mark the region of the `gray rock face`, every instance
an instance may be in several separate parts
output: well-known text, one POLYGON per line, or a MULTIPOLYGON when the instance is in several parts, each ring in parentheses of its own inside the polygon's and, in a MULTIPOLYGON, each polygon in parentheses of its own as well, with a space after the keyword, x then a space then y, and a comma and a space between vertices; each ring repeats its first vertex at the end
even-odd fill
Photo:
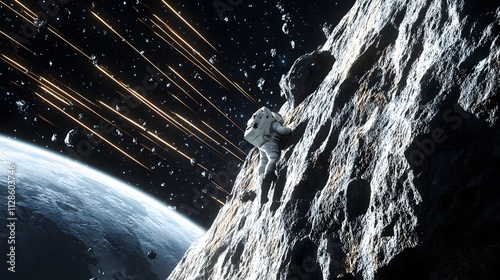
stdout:
POLYGON ((314 53, 303 56, 281 80, 282 91, 289 101, 280 109, 286 123, 295 129, 278 164, 278 179, 269 185, 259 183, 256 173, 258 154, 255 150, 250 153, 235 183, 232 194, 208 232, 194 243, 168 279, 474 279, 497 279, 500 272, 500 144, 499 106, 500 82, 500 10, 498 1, 445 0, 385 1, 366 0, 357 2, 335 29, 325 44, 314 53), (318 68, 311 65, 317 54, 325 52, 333 56, 318 68), (314 81, 315 76, 321 76, 321 81, 314 81))

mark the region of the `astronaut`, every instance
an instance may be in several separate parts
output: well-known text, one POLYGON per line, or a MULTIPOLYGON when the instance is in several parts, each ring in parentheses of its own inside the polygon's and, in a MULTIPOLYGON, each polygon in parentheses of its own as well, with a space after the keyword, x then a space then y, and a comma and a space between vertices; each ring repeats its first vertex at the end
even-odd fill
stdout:
POLYGON ((258 148, 260 152, 260 165, 258 171, 259 176, 263 179, 271 179, 276 177, 275 171, 277 162, 280 157, 280 142, 282 141, 282 137, 292 134, 292 129, 283 125, 283 118, 277 113, 273 112, 266 107, 263 107, 257 111, 247 123, 247 128, 245 132, 245 139, 258 148))

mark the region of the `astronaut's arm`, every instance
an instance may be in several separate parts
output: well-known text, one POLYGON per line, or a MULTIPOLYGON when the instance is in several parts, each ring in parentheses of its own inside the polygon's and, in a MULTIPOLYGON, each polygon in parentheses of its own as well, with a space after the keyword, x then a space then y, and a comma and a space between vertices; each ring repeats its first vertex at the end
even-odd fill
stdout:
POLYGON ((277 132, 279 134, 284 136, 288 135, 292 133, 292 129, 288 127, 282 125, 278 122, 274 122, 272 125, 273 130, 277 132))

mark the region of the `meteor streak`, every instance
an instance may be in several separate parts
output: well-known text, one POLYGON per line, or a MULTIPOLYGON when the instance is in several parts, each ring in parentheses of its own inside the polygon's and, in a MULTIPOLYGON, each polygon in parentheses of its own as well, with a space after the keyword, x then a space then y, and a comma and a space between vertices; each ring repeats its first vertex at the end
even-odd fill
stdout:
POLYGON ((2 31, 0 31, 0 33, 14 42, 18 45, 22 47, 24 49, 31 53, 35 56, 38 56, 35 53, 18 41, 12 37, 2 31))
POLYGON ((207 134, 193 124, 183 117, 176 113, 174 113, 175 115, 186 123, 188 124, 196 130, 211 140, 218 145, 220 145, 221 144, 207 134))
MULTIPOLYGON (((169 0, 156 1, 157 7, 163 9, 163 14, 158 14, 143 3, 146 8, 136 5, 125 5, 144 15, 135 19, 135 11, 129 18, 135 26, 127 26, 129 21, 118 20, 119 25, 111 18, 105 16, 106 12, 88 8, 78 2, 61 9, 57 17, 45 9, 50 9, 54 14, 58 1, 41 1, 46 13, 36 8, 35 3, 20 0, 10 1, 0 0, 2 7, 13 21, 12 27, 22 25, 23 38, 19 31, 5 29, 10 23, 0 29, 1 36, 15 46, 16 54, 0 53, 0 64, 6 63, 5 82, 17 91, 25 91, 30 95, 25 101, 36 100, 38 110, 38 102, 45 104, 42 108, 51 111, 34 113, 43 127, 64 132, 64 127, 57 127, 58 122, 77 125, 106 143, 103 151, 109 150, 135 169, 141 170, 136 164, 149 171, 147 176, 156 174, 151 160, 165 159, 169 165, 157 164, 163 168, 188 161, 189 170, 181 174, 195 173, 199 168, 211 174, 214 169, 207 157, 226 162, 233 158, 241 161, 246 153, 227 138, 223 130, 204 121, 207 114, 215 114, 218 121, 222 121, 231 133, 244 130, 232 119, 237 120, 233 114, 223 113, 226 107, 218 103, 206 88, 201 90, 195 77, 190 76, 187 67, 178 71, 166 57, 175 55, 180 64, 186 65, 218 89, 241 93, 249 101, 243 100, 245 104, 257 103, 243 88, 218 69, 209 57, 213 54, 221 55, 214 45, 169 4, 169 0), (146 68, 149 74, 142 81, 144 90, 154 78, 159 85, 161 81, 169 83, 167 88, 154 92, 168 95, 146 98, 142 91, 130 85, 125 73, 137 76, 136 63, 152 66, 146 68), (122 54, 129 56, 131 60, 119 61, 111 65, 98 64, 91 56, 96 50, 112 61, 115 50, 111 49, 122 46, 122 54), (118 43, 105 48, 94 42, 103 38, 118 43), (92 125, 96 119, 110 128, 109 133, 92 125), (133 137, 134 149, 129 150, 131 143, 122 144, 127 138, 122 135, 133 137), (117 103, 130 105, 126 112, 114 107, 117 103), (120 140, 110 136, 116 129, 120 129, 120 140), (152 152, 139 155, 129 152, 137 149, 152 152), (71 24, 79 19, 78 28, 70 31, 71 24), (114 65, 121 67, 120 73, 112 73, 114 65), (147 40, 148 45, 140 44, 138 38, 147 40), (97 37, 96 33, 105 33, 108 37, 97 37), (138 27, 142 29, 140 35, 134 34, 138 27), (167 48, 165 57, 157 57, 167 48), (128 47, 118 44, 119 40, 123 41, 128 47), (83 57, 92 64, 82 63, 83 57), (34 34, 29 39, 25 32, 34 34), (172 94, 170 84, 176 87, 172 94), (201 160, 197 162, 190 154, 195 156, 201 160), (199 108, 209 112, 204 115, 199 108), (71 63, 83 64, 72 67, 71 63), (137 24, 137 20, 148 28, 137 24), (186 31, 188 35, 183 34, 180 29, 186 31), (76 116, 81 113, 85 119, 76 116), (154 128, 159 128, 161 132, 156 132, 154 128), (168 17, 165 21, 159 16, 168 17), (75 86, 82 82, 83 87, 75 86), (218 114, 222 115, 227 121, 222 119, 218 114), (169 22, 176 22, 177 26, 169 22)), ((221 192, 217 196, 206 192, 206 197, 217 201, 213 205, 224 205, 223 196, 230 193, 208 175, 208 182, 221 192)), ((194 178, 191 184, 199 183, 194 178)), ((31 109, 22 113, 31 113, 31 109)))
MULTIPOLYGON (((248 99, 255 104, 257 103, 249 94, 236 83, 232 81, 227 77, 205 58, 201 55, 199 51, 197 50, 179 35, 166 23, 160 18, 154 14, 152 15, 158 20, 173 34, 187 46, 197 55, 208 65, 212 68, 221 76, 228 82, 232 85, 241 93, 248 99)), ((171 36, 166 31, 161 28, 155 22, 155 25, 159 27, 165 34, 175 42, 187 53, 191 56, 198 62, 197 66, 201 69, 201 67, 205 68, 209 71, 211 71, 200 62, 188 51, 171 36)), ((212 78, 220 84, 219 80, 212 78)), ((212 76, 216 75, 212 74, 208 76, 212 76)))
POLYGON ((191 29, 202 39, 213 49, 217 52, 219 53, 219 52, 212 44, 211 45, 207 39, 206 39, 193 27, 177 12, 164 0, 162 2, 178 17, 191 29))
POLYGON ((64 38, 61 34, 49 25, 48 30, 73 48, 74 49, 84 56, 89 60, 90 60, 90 56, 89 56, 85 53, 79 48, 77 47, 72 43, 68 40, 64 38))
MULTIPOLYGON (((2 54, 2 60, 6 61, 6 62, 25 74, 27 76, 31 78, 39 84, 40 88, 47 92, 54 97, 68 106, 72 106, 69 101, 60 94, 49 88, 49 86, 64 94, 66 96, 80 105, 87 110, 91 112, 101 118, 105 120, 106 119, 97 112, 86 105, 77 98, 62 89, 47 79, 43 77, 29 71, 23 66, 12 59, 2 54)), ((86 101, 90 103, 95 105, 95 104, 77 92, 70 88, 71 91, 86 101)), ((109 123, 113 125, 115 124, 109 123)))
POLYGON ((190 122, 181 116, 179 114, 175 113, 176 116, 188 124, 196 130, 211 140, 231 154, 239 159, 241 160, 239 161, 244 161, 244 160, 234 153, 226 148, 226 147, 222 145, 217 141, 213 138, 207 134, 190 122))
MULTIPOLYGON (((69 118, 89 131, 93 131, 94 133, 94 130, 83 123, 69 114, 65 111, 61 109, 40 94, 36 92, 34 92, 36 95, 56 109, 65 115, 69 118)), ((130 155, 102 136, 98 133, 95 133, 95 135, 115 149, 127 157, 147 170, 150 171, 150 169, 130 155)))
POLYGON ((199 117, 199 114, 190 107, 178 97, 175 95, 171 93, 169 94, 180 103, 184 105, 184 106, 195 114, 199 117))
POLYGON ((94 11, 90 10, 91 13, 102 23, 110 30, 116 35, 122 39, 122 41, 126 43, 127 44, 139 54, 144 57, 144 55, 134 46, 127 40, 116 31, 115 32, 114 28, 105 21, 98 16, 94 11))
MULTIPOLYGON (((53 83, 43 77, 40 76, 40 80, 44 81, 56 89, 57 89, 65 94, 69 97, 72 97, 72 96, 53 83)), ((87 102, 95 106, 96 106, 96 104, 85 97, 81 94, 77 92, 70 87, 66 87, 70 90, 75 94, 87 102)), ((78 102, 86 108, 90 110, 92 110, 86 106, 82 103, 78 101, 79 100, 73 97, 73 99, 78 102)), ((64 84, 55 79, 53 80, 55 80, 60 84, 64 84)))
POLYGON ((7 63, 20 71, 30 77, 32 78, 34 77, 30 76, 30 71, 26 68, 9 57, 3 54, 2 55, 2 60, 3 60, 7 63))
MULTIPOLYGON (((30 20, 20 13, 18 12, 9 5, 8 5, 2 2, 4 1, 0 1, 0 3, 4 4, 4 6, 8 8, 20 17, 24 19, 27 22, 34 26, 33 20, 30 20)), ((35 18, 36 14, 26 7, 21 3, 18 1, 16 1, 20 6, 24 8, 25 13, 33 19, 35 18)))
POLYGON ((223 112, 212 102, 200 92, 193 86, 183 77, 178 73, 171 67, 169 65, 169 69, 175 74, 188 85, 197 93, 208 103, 213 107, 223 116, 228 120, 237 128, 241 131, 243 132, 244 130, 239 127, 236 123, 223 112))
MULTIPOLYGON (((178 87, 182 89, 177 83, 166 74, 157 66, 151 61, 141 52, 129 42, 122 36, 110 25, 98 16, 95 12, 91 11, 92 14, 97 18, 108 28, 112 31, 125 42, 134 50, 156 69, 161 73, 168 79, 178 87)), ((230 118, 223 112, 212 102, 207 98, 193 86, 188 81, 175 71, 172 67, 168 66, 169 69, 173 72, 189 86, 197 93, 208 103, 213 107, 223 116, 242 132, 245 131, 240 127, 230 118)), ((171 28, 167 24, 167 28, 187 45, 194 51, 199 54, 193 47, 183 39, 171 28)), ((106 73, 102 68, 98 66, 99 69, 107 74, 111 79, 116 80, 112 76, 106 73)), ((214 67, 217 71, 219 73, 224 77, 230 82, 233 83, 219 71, 214 67)), ((200 57, 208 63, 210 63, 206 59, 201 56, 200 57)), ((128 86, 124 85, 126 88, 128 86)), ((192 98, 189 94, 188 96, 192 98)), ((129 89, 126 90, 130 91, 129 89)))
POLYGON ((39 114, 37 114, 38 117, 51 125, 55 127, 57 127, 57 125, 56 125, 50 121, 46 118, 39 114))
MULTIPOLYGON (((242 159, 232 152, 222 145, 217 141, 213 138, 204 132, 196 126, 178 114, 176 113, 174 113, 176 116, 192 127, 206 137, 211 140, 219 146, 221 147, 242 161, 244 161, 242 159)), ((218 154, 221 158, 225 159, 223 155, 221 154, 214 148, 207 144, 206 145, 211 148, 213 152, 218 154)), ((203 143, 206 143, 204 140, 203 143)), ((194 134, 193 134, 193 135, 197 136, 194 134)))
POLYGON ((223 135, 213 128, 207 123, 205 121, 201 120, 202 123, 206 126, 210 128, 211 130, 217 134, 227 142, 229 143, 236 148, 243 154, 246 155, 246 153, 240 149, 237 145, 234 144, 223 135))
MULTIPOLYGON (((222 205, 220 206, 224 206, 226 204, 224 203, 219 199, 218 198, 211 195, 209 196, 220 204, 222 205)), ((224 190, 227 194, 228 192, 224 190)))
MULTIPOLYGON (((183 90, 189 97, 196 101, 195 99, 190 96, 187 92, 165 73, 157 66, 142 53, 130 43, 122 36, 116 31, 108 24, 95 13, 96 12, 91 11, 94 16, 96 17, 112 31, 131 47, 149 63, 171 82, 179 88, 183 90)), ((232 123, 239 129, 243 131, 240 127, 229 118, 219 109, 211 102, 194 88, 187 82, 186 83, 194 89, 203 98, 210 104, 215 107, 220 114, 226 118, 232 123)), ((106 74, 106 75, 114 80, 116 80, 101 67, 97 67, 106 74)), ((122 85, 126 88, 128 87, 124 84, 122 85)), ((131 90, 126 89, 129 91, 131 90)))
POLYGON ((32 18, 35 18, 36 17, 36 13, 33 12, 19 1, 18 0, 14 1, 19 5, 25 9, 25 12, 29 12, 30 13, 32 18))
MULTIPOLYGON (((168 44, 175 50, 194 65, 196 66, 221 86, 227 89, 216 76, 212 73, 210 69, 201 62, 189 51, 183 46, 176 41, 173 37, 154 21, 155 20, 150 19, 151 22, 180 47, 184 52, 183 52, 172 43, 168 41, 162 36, 157 32, 150 27, 146 25, 149 28, 161 39, 168 44)), ((158 18, 158 20, 164 24, 162 20, 158 18)), ((145 24, 145 22, 140 19, 139 20, 145 24)))
POLYGON ((45 86, 40 86, 40 88, 44 90, 44 91, 49 93, 50 95, 54 96, 54 97, 68 106, 71 106, 70 103, 58 94, 54 92, 49 89, 44 87, 45 86))
MULTIPOLYGON (((192 157, 184 153, 177 148, 171 144, 162 139, 157 135, 154 133, 150 131, 145 131, 146 134, 154 138, 164 144, 164 145, 178 153, 178 154, 191 161, 192 157)), ((141 129, 141 130, 145 130, 144 129, 140 124, 118 112, 100 100, 99 103, 101 104, 108 109, 126 120, 135 126, 141 129)), ((208 172, 208 168, 198 163, 197 164, 198 166, 208 172)), ((149 140, 159 146, 156 142, 152 140, 148 137, 145 137, 149 140)))

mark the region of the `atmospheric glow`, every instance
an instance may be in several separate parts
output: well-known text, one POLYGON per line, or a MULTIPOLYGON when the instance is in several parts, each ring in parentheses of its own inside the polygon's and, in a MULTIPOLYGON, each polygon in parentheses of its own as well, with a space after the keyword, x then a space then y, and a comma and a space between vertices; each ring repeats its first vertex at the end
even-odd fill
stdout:
MULTIPOLYGON (((27 154, 40 154, 57 162, 61 162, 68 166, 68 169, 74 169, 81 170, 81 173, 90 178, 99 178, 99 181, 106 185, 115 189, 115 191, 122 193, 125 192, 129 197, 137 199, 137 200, 147 202, 148 207, 155 208, 168 213, 168 215, 175 217, 174 220, 182 223, 186 227, 191 229, 199 234, 203 234, 206 230, 196 224, 188 219, 186 217, 167 207, 168 206, 149 195, 128 184, 97 170, 62 156, 27 143, 11 139, 0 134, 0 139, 22 150, 27 154)), ((0 154, 0 161, 5 163, 9 157, 6 155, 0 154)))

